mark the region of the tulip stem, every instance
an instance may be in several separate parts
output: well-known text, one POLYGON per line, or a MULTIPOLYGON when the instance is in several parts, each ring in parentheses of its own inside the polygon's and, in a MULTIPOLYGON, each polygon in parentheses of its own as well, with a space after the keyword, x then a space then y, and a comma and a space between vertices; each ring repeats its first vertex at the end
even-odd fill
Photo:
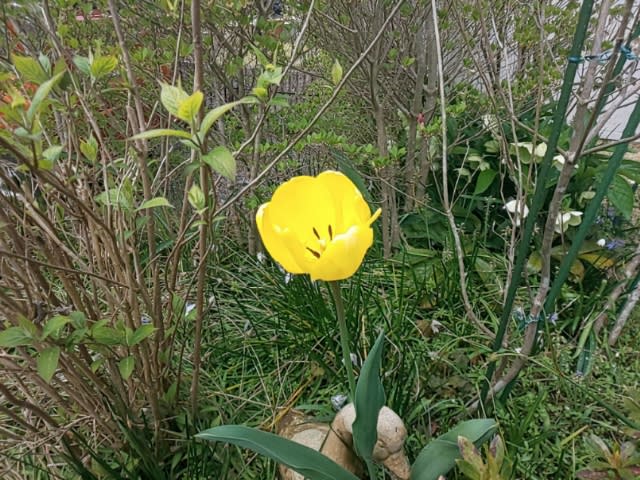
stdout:
POLYGON ((339 328, 340 338, 343 356, 343 362, 347 372, 351 401, 355 401, 355 392, 356 386, 350 352, 350 338, 346 323, 343 300, 341 294, 340 284, 337 280, 328 282, 335 306, 339 328))

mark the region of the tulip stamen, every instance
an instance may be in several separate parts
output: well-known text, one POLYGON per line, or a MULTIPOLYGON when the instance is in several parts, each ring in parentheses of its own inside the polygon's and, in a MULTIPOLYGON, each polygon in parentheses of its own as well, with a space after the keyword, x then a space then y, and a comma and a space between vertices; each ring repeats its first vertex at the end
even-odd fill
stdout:
POLYGON ((319 253, 312 249, 308 247, 306 247, 307 250, 315 256, 313 257, 320 258, 320 253, 319 253))
POLYGON ((330 239, 331 240, 333 239, 333 235, 332 226, 330 225, 328 225, 328 231, 330 239))
POLYGON ((321 238, 318 232, 315 227, 312 227, 313 232, 317 239, 320 240, 321 238))

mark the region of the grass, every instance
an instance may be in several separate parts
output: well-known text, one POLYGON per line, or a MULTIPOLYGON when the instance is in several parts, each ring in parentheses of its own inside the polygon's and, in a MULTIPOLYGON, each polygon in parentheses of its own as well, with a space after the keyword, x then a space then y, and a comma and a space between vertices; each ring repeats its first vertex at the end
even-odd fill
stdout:
MULTIPOLYGON (((326 288, 320 283, 313 284, 305 277, 295 276, 287 283, 284 275, 269 259, 263 263, 235 252, 222 263, 234 268, 219 268, 213 291, 217 302, 209 317, 206 342, 203 412, 209 418, 201 420, 196 427, 203 428, 225 423, 241 423, 271 429, 283 408, 300 407, 321 418, 331 418, 330 397, 347 391, 346 377, 341 367, 337 329, 326 288)), ((343 285, 348 320, 359 360, 363 359, 381 328, 387 332, 388 342, 383 365, 388 404, 404 418, 410 434, 406 447, 412 460, 432 436, 443 433, 466 415, 464 402, 480 389, 489 356, 489 342, 463 319, 464 311, 455 292, 457 270, 443 261, 444 288, 430 292, 435 287, 402 262, 382 262, 372 258, 361 272, 343 285), (439 333, 425 333, 420 327, 436 318, 442 325, 439 333), (431 293, 436 305, 423 301, 431 293)), ((620 411, 626 387, 638 387, 640 354, 633 349, 633 336, 629 331, 615 352, 602 348, 595 354, 593 371, 585 379, 574 376, 575 362, 566 336, 553 330, 546 336, 544 345, 507 395, 496 399, 486 412, 498 419, 517 478, 540 479, 570 479, 591 460, 584 447, 584 436, 591 431, 612 438, 622 438, 623 426, 603 405, 602 401, 620 411)), ((275 468, 270 462, 232 447, 218 446, 207 460, 220 478, 273 478, 275 468)))
MULTIPOLYGON (((276 466, 271 461, 232 446, 196 441, 193 434, 220 424, 244 424, 271 430, 285 410, 296 407, 327 422, 332 418, 331 396, 347 393, 348 387, 339 349, 338 331, 327 287, 304 276, 287 277, 270 259, 260 262, 232 246, 209 266, 209 307, 204 332, 200 416, 194 420, 179 405, 167 426, 170 441, 163 452, 164 463, 154 466, 145 465, 145 431, 122 433, 139 435, 139 450, 116 452, 97 450, 91 465, 95 468, 99 458, 118 470, 120 478, 267 479, 276 477, 276 466)), ((455 259, 439 257, 423 261, 404 254, 393 261, 381 261, 375 251, 356 276, 342 284, 354 352, 362 362, 380 330, 386 331, 387 341, 383 362, 383 378, 388 404, 404 419, 410 434, 405 447, 412 461, 432 437, 442 434, 466 416, 465 403, 480 391, 491 355, 489 343, 465 318, 459 295, 455 259)), ((632 323, 614 351, 599 345, 593 357, 593 369, 587 377, 575 377, 574 349, 579 332, 572 337, 559 329, 548 328, 541 349, 509 391, 484 407, 486 414, 496 417, 515 471, 513 478, 542 479, 570 479, 592 459, 584 447, 584 437, 593 431, 609 441, 625 439, 623 425, 604 404, 624 415, 622 405, 625 394, 640 385, 640 354, 635 347, 632 323)), ((497 316, 489 314, 498 292, 485 286, 480 275, 475 274, 471 294, 487 322, 492 323, 497 316)), ((34 455, 22 459, 23 478, 58 478, 43 471, 46 459, 34 455)), ((187 341, 183 378, 177 395, 186 403, 190 383, 189 348, 187 341)), ((188 341, 191 325, 187 322, 181 335, 188 341)), ((63 478, 78 478, 62 468, 63 478)), ((497 355, 515 355, 509 349, 497 355)), ((517 333, 510 341, 518 345, 517 333)))

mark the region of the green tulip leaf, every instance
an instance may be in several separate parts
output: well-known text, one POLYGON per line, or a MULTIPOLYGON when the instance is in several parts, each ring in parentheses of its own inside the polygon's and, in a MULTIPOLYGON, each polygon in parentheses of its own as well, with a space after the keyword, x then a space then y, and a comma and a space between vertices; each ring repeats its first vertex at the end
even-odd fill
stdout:
POLYGON ((477 446, 487 440, 494 432, 497 425, 493 419, 476 419, 463 422, 439 437, 431 441, 421 452, 412 466, 411 475, 411 480, 437 480, 439 476, 447 474, 455 465, 457 459, 461 457, 458 444, 458 437, 462 436, 470 440, 477 446))
POLYGON ((372 458, 373 449, 377 440, 377 426, 380 409, 385 405, 385 393, 380 378, 381 359, 384 345, 384 332, 381 332, 362 367, 356 388, 354 401, 356 416, 353 426, 353 433, 354 445, 357 452, 366 462, 372 478, 375 471, 372 458))
POLYGON ((274 434, 240 425, 226 425, 212 428, 199 433, 195 437, 210 441, 222 441, 246 448, 284 465, 299 473, 309 480, 358 480, 358 478, 322 454, 310 448, 274 434))

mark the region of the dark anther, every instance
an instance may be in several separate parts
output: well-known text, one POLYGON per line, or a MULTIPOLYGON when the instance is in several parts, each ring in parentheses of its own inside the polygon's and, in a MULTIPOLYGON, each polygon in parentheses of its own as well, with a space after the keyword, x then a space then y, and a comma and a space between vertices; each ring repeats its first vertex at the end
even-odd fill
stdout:
POLYGON ((333 239, 333 235, 332 226, 330 225, 329 224, 328 229, 329 236, 331 240, 333 239))
POLYGON ((319 253, 308 247, 306 247, 307 250, 313 254, 316 258, 320 258, 320 253, 319 253))
POLYGON ((313 228, 313 232, 317 239, 320 240, 320 237, 318 232, 314 226, 313 228))

